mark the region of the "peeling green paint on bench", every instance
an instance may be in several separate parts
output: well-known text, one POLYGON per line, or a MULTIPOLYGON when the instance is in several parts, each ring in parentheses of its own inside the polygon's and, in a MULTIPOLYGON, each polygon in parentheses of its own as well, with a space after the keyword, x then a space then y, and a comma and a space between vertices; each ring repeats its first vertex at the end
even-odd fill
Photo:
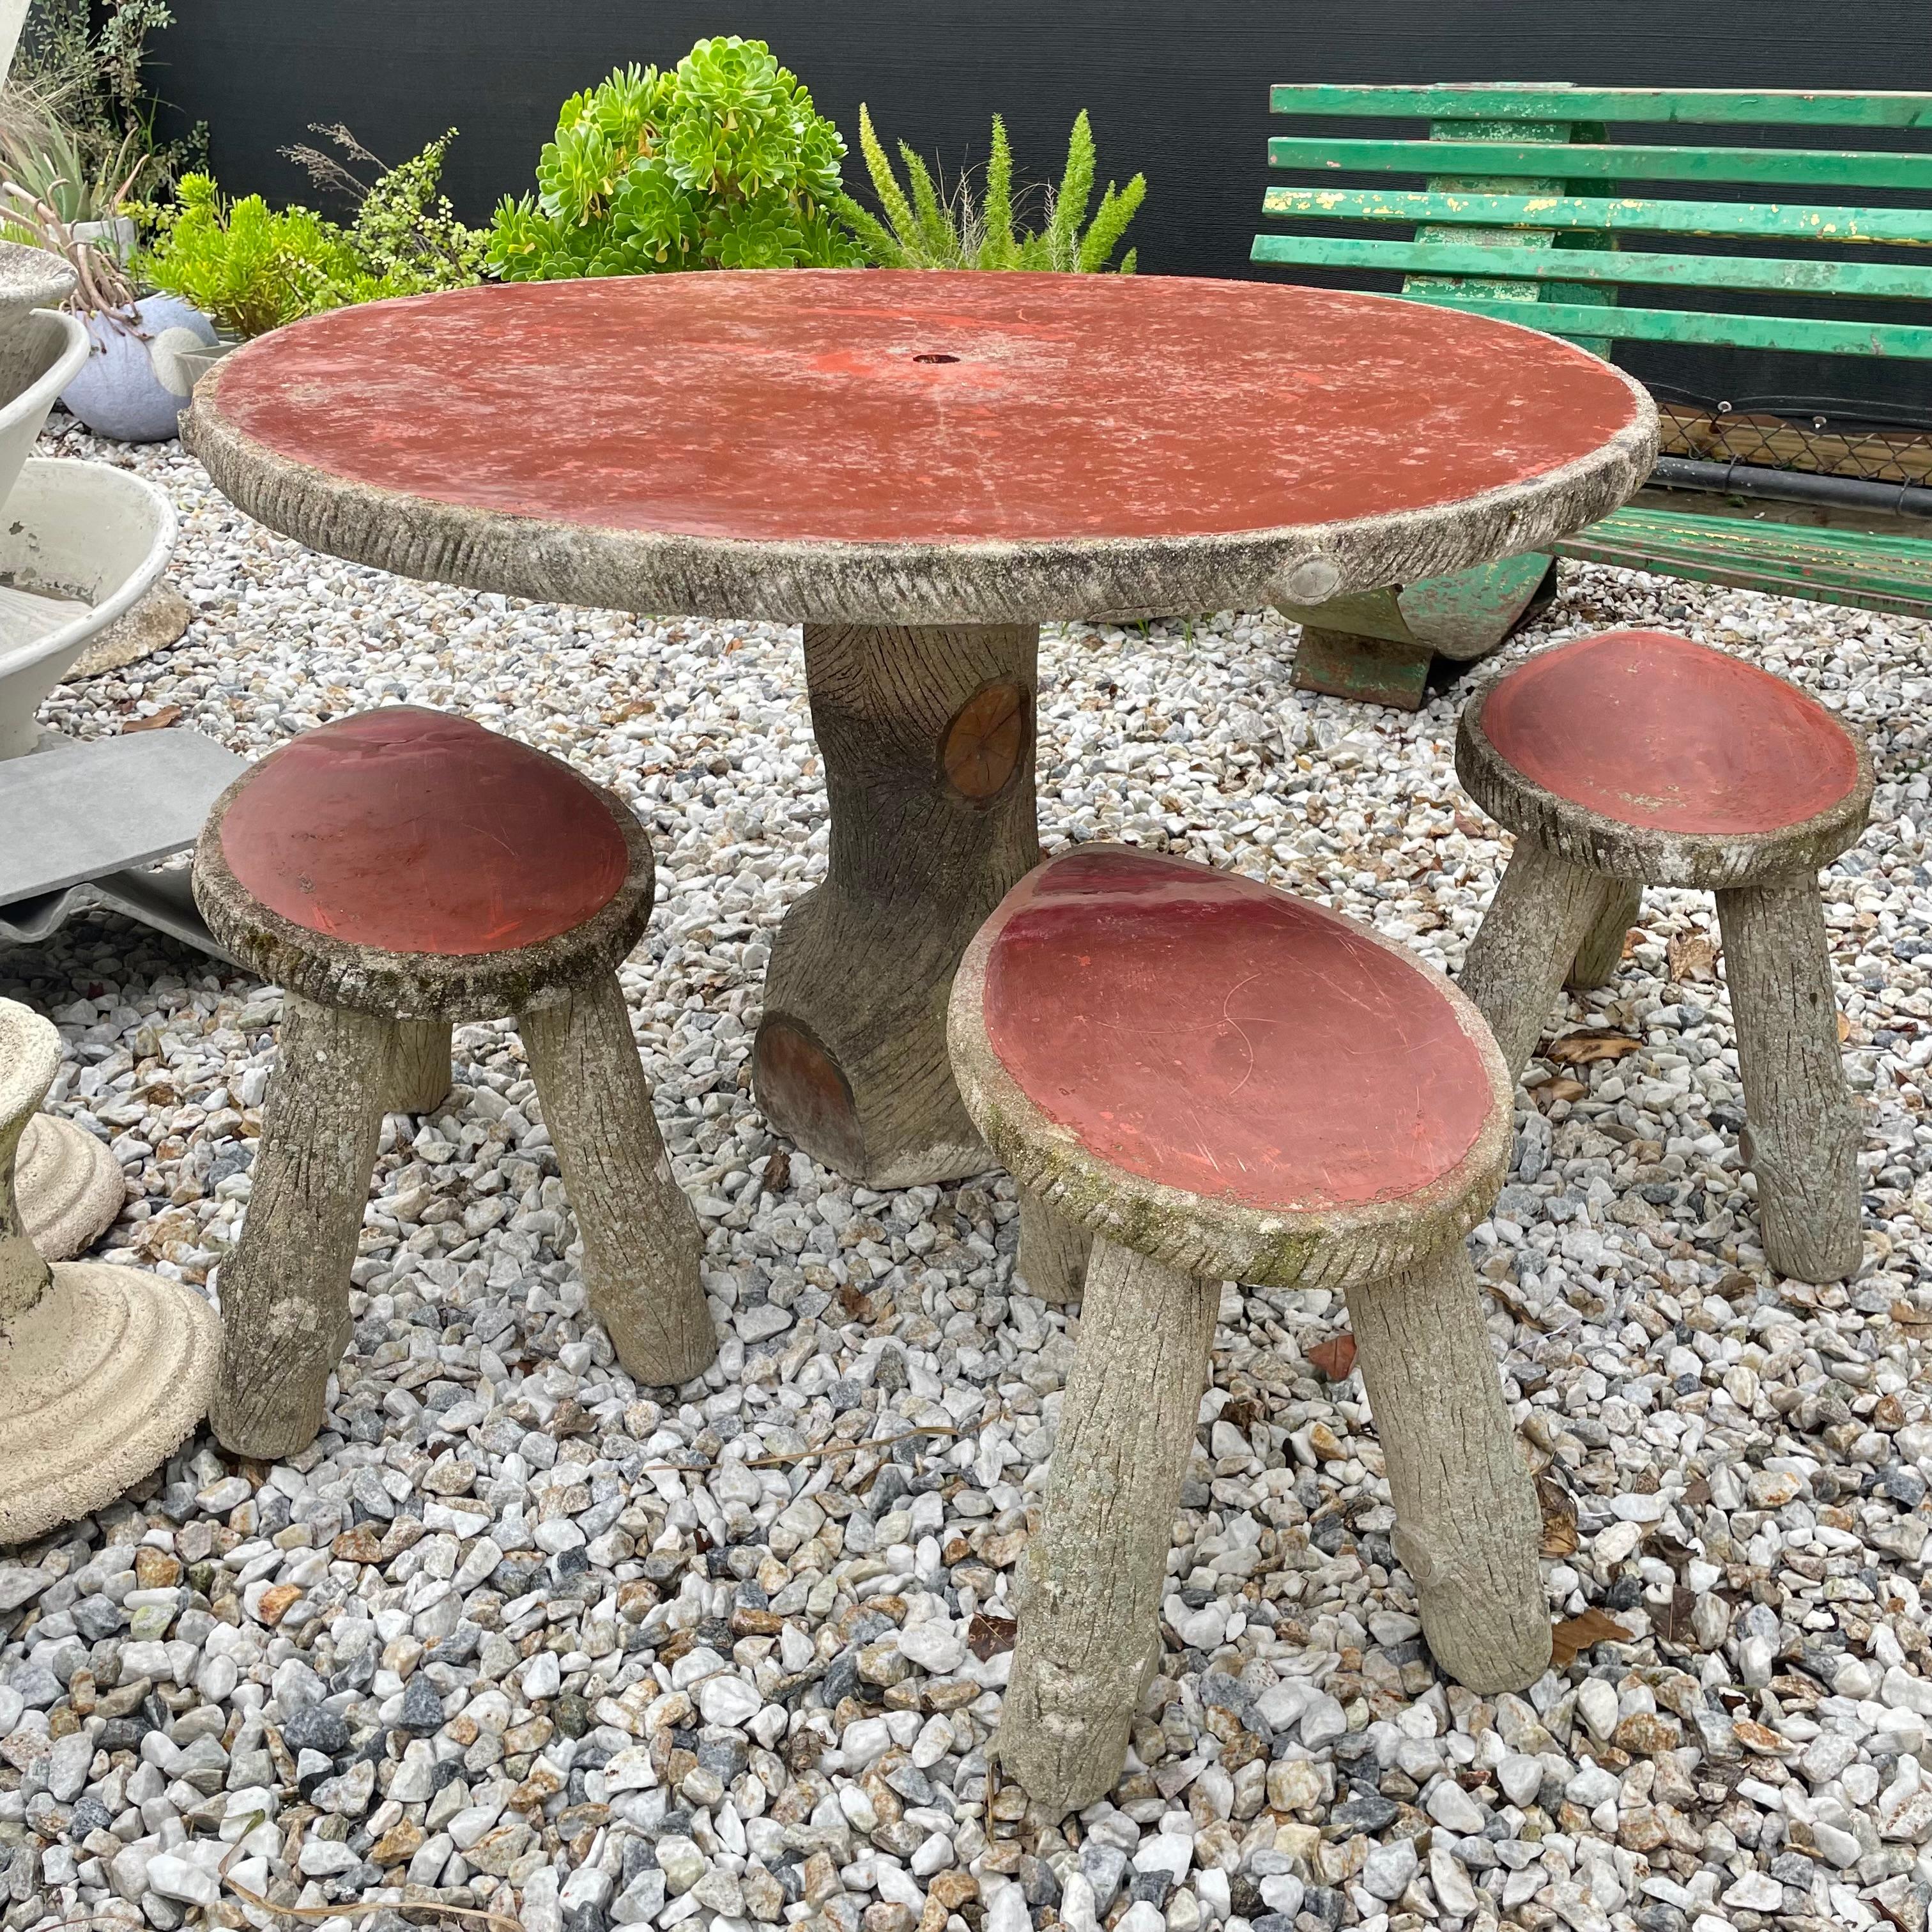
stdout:
POLYGON ((1932 211, 1844 208, 1797 203, 1712 202, 1641 198, 1311 188, 1282 186, 1267 190, 1264 212, 1270 217, 1460 224, 1498 227, 1745 237, 1810 243, 1852 242, 1898 246, 1932 246, 1932 211))
POLYGON ((1562 556, 1908 616, 1932 617, 1932 541, 1796 526, 1745 518, 1628 506, 1552 548, 1562 556))
POLYGON ((1926 93, 1593 88, 1540 83, 1432 83, 1388 86, 1348 84, 1277 85, 1270 90, 1274 113, 1378 117, 1588 120, 1714 125, 1844 126, 1877 128, 1932 129, 1932 95, 1926 93))
MULTIPOLYGON (((1606 142, 1574 145, 1562 157, 1562 175, 1568 181, 1648 179, 1932 190, 1932 154, 1843 151, 1734 149, 1606 142)), ((1426 176, 1454 169, 1491 176, 1549 176, 1552 159, 1544 143, 1454 140, 1384 140, 1318 136, 1276 136, 1269 142, 1270 165, 1276 169, 1397 172, 1426 176)))
MULTIPOLYGON (((1932 302, 1932 267, 1892 258, 1892 250, 1932 250, 1932 153, 1823 147, 1815 134, 1787 145, 1754 145, 1732 130, 1754 128, 1932 130, 1932 94, 1583 88, 1537 82, 1409 86, 1290 85, 1271 90, 1274 111, 1298 117, 1425 119, 1427 139, 1295 134, 1270 141, 1270 164, 1288 170, 1367 178, 1269 188, 1264 212, 1296 224, 1400 224, 1402 239, 1300 232, 1258 235, 1252 259, 1282 267, 1400 273, 1406 298, 1536 327, 1608 356, 1617 340, 1932 361, 1929 311, 1888 305, 1932 302), (1617 123, 1725 130, 1679 144, 1607 138, 1617 123), (1776 188, 1777 200, 1630 192, 1639 184, 1776 188), (1672 308, 1664 290, 1720 291, 1742 299, 1742 308, 1672 308), (1870 304, 1877 313, 1789 315, 1780 297, 1870 304), (1846 190, 1916 199, 1917 206, 1846 206, 1846 190), (1622 240, 1673 236, 1688 247, 1624 248, 1622 240), (1421 176, 1423 190, 1384 185, 1376 175, 1421 176), (1766 241, 1804 251, 1790 260, 1764 256, 1766 241), (1646 299, 1624 305, 1624 290, 1646 291, 1646 299)), ((1646 507, 1624 509, 1556 548, 1556 554, 1907 615, 1932 617, 1932 541, 1646 507)), ((1419 703, 1426 662, 1422 642, 1401 643, 1394 602, 1388 610, 1311 613, 1315 687, 1419 703)), ((1466 632, 1499 642, 1520 611, 1514 572, 1491 566, 1438 586, 1402 587, 1402 610, 1430 598, 1460 610, 1466 632)))
POLYGON ((1442 242, 1266 234, 1256 237, 1251 257, 1257 263, 1402 272, 1416 276, 1492 276, 1632 285, 1658 285, 1870 299, 1893 298, 1932 302, 1932 267, 1870 260, 1796 260, 1572 248, 1540 253, 1520 249, 1505 259, 1494 244, 1465 241, 1442 242))

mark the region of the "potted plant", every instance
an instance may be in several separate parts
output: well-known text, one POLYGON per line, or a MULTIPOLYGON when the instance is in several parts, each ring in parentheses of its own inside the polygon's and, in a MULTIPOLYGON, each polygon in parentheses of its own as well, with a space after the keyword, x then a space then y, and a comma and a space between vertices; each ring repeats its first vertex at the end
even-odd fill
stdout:
POLYGON ((46 250, 64 260, 74 271, 74 286, 65 305, 80 316, 87 338, 89 353, 61 394, 62 404, 94 433, 121 441, 152 441, 173 436, 188 392, 172 393, 155 368, 150 351, 156 338, 166 333, 196 346, 215 340, 214 328, 188 302, 169 294, 137 296, 134 284, 111 248, 82 236, 50 206, 10 180, 0 182, 4 209, 0 236, 46 250))
POLYGON ((182 398, 170 398, 150 365, 148 344, 156 333, 171 328, 197 343, 213 332, 188 307, 172 300, 140 303, 126 270, 138 236, 128 200, 152 160, 139 130, 87 144, 44 96, 10 82, 0 95, 0 237, 58 256, 74 272, 67 307, 80 316, 88 339, 89 354, 61 395, 63 403, 91 428, 122 440, 147 440, 172 435, 182 398))

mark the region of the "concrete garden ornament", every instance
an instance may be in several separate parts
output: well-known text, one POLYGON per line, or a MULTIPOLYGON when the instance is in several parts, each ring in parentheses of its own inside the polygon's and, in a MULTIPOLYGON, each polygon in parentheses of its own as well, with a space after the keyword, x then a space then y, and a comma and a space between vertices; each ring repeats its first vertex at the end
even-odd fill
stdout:
POLYGON ((150 1472, 192 1432, 207 1407, 218 1355, 219 1327, 209 1305, 188 1287, 131 1269, 85 1262, 50 1264, 30 1240, 16 1193, 16 1152, 60 1063, 60 1038, 53 1024, 13 1001, 0 1000, 0 1546, 20 1542, 100 1507, 150 1472))
POLYGON ((166 440, 176 435, 179 417, 190 402, 194 382, 201 372, 201 358, 220 348, 216 328, 206 316, 176 296, 158 293, 135 301, 131 317, 104 313, 88 316, 86 325, 90 344, 89 356, 61 394, 62 403, 94 434, 118 441, 140 442, 166 440))
POLYGON ((704 1372, 718 1348, 698 1268, 704 1239, 665 1154, 616 970, 644 935, 655 888, 647 835, 628 806, 561 763, 462 718, 398 706, 339 720, 303 734, 246 770, 219 800, 196 850, 194 890, 214 935, 232 955, 286 989, 280 1043, 242 1236, 218 1273, 227 1338, 212 1420, 218 1440, 235 1453, 272 1458, 300 1451, 322 1426, 328 1382, 350 1340, 351 1271, 384 1112, 433 1106, 449 1087, 451 1023, 514 1014, 582 1238, 589 1300, 625 1369, 641 1384, 679 1384, 704 1372))
POLYGON ((1865 748, 1828 710, 1796 688, 1760 668, 1672 634, 1627 629, 1585 638, 1543 652, 1492 683, 1463 710, 1456 752, 1458 775, 1478 805, 1518 835, 1507 871, 1466 958, 1460 982, 1492 1026, 1513 1077, 1530 1057, 1564 984, 1592 987, 1613 977, 1645 884, 1713 890, 1720 922, 1748 1119, 1742 1150, 1756 1177, 1765 1255, 1779 1273, 1822 1283, 1853 1274, 1863 1253, 1857 1159, 1862 1132, 1844 1077, 1817 872, 1864 832, 1874 782, 1865 748))
MULTIPOLYGON (((241 761, 212 740, 181 728, 79 743, 39 728, 38 708, 104 634, 142 604, 172 550, 176 521, 166 497, 140 477, 105 464, 34 458, 29 454, 57 395, 86 366, 90 352, 82 321, 57 308, 76 285, 72 266, 41 249, 0 242, 0 944, 40 940, 78 905, 103 899, 193 942, 207 944, 184 886, 144 868, 192 843, 206 810, 241 761)), ((30 1222, 58 1253, 71 1252, 64 1221, 32 1205, 48 1169, 47 1129, 40 1130, 24 1171, 30 1222)), ((73 1177, 51 1184, 62 1199, 86 1195, 88 1186, 73 1177)))
POLYGON ((1398 1519, 1394 1548, 1414 1583, 1430 1647, 1445 1672, 1478 1693, 1523 1689, 1547 1668, 1552 1639, 1538 1564, 1540 1510, 1512 1435, 1463 1235, 1490 1211, 1511 1146, 1511 1082, 1480 1015, 1446 980, 1365 927, 1256 881, 1127 847, 1084 846, 1040 865, 1009 892, 966 952, 951 993, 952 1060, 969 1114, 1022 1190, 1019 1274, 1037 1293, 1060 1294, 1084 1278, 1078 1352, 1065 1391, 1043 1522, 1024 1552, 1017 1651, 993 1750, 1034 1803, 1057 1816, 1106 1795, 1119 1777, 1139 1695, 1163 1654, 1158 1613, 1181 1484, 1192 1455, 1223 1280, 1344 1288, 1398 1519))

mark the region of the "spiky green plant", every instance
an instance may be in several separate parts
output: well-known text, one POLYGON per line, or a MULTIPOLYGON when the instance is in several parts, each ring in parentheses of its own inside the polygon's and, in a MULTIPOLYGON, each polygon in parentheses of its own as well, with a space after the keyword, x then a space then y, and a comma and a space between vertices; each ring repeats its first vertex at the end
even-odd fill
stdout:
POLYGON ((982 190, 976 196, 970 180, 962 177, 948 194, 919 155, 903 140, 898 144, 908 184, 903 188, 863 104, 860 110, 860 146, 880 209, 876 214, 843 194, 837 212, 874 266, 904 268, 1062 271, 1134 272, 1137 253, 1130 248, 1114 266, 1112 256, 1146 194, 1145 177, 1138 172, 1122 189, 1109 181, 1090 223, 1086 220, 1096 172, 1095 147, 1088 116, 1083 109, 1073 122, 1065 168, 1058 185, 1035 190, 1044 201, 1045 224, 1031 232, 1018 226, 1011 147, 1002 118, 994 115, 982 190))

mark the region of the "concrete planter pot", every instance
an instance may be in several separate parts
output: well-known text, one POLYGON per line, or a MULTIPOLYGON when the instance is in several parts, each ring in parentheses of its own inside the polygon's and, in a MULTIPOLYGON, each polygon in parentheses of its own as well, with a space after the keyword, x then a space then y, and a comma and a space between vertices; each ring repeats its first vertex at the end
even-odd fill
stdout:
POLYGON ((108 466, 36 458, 26 461, 6 502, 6 517, 0 521, 0 760, 32 751, 36 740, 34 712, 97 633, 130 608, 159 576, 173 544, 177 524, 171 506, 162 493, 133 474, 108 466))
POLYGON ((218 339, 210 344, 190 328, 177 326, 163 330, 150 344, 150 358, 158 377, 171 392, 191 397, 195 384, 218 362, 242 345, 242 338, 218 333, 218 339))
POLYGON ((178 416, 189 400, 189 390, 170 388, 163 374, 176 374, 176 364, 166 362, 158 366, 152 352, 157 338, 186 336, 200 345, 213 346, 218 338, 209 319, 176 296, 155 294, 135 303, 136 326, 130 327, 102 314, 88 317, 86 326, 90 347, 85 365, 60 394, 62 404, 95 434, 124 442, 164 441, 176 435, 178 416))
POLYGON ((0 319, 0 395, 11 398, 0 407, 0 501, 4 501, 58 398, 86 363, 89 350, 86 331, 80 317, 53 310, 34 308, 22 310, 0 319))
POLYGON ((100 220, 81 222, 73 224, 70 232, 76 242, 89 243, 112 257, 124 268, 131 260, 138 242, 138 230, 133 218, 122 215, 100 220))

